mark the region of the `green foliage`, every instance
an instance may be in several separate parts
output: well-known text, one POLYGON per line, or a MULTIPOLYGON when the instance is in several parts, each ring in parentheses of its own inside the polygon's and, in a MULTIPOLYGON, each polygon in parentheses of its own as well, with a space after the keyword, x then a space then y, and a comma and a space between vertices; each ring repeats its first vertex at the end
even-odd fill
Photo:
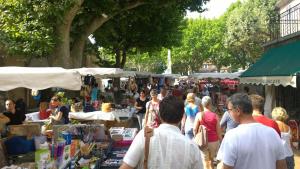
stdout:
MULTIPOLYGON (((173 0, 140 0, 136 1, 128 0, 56 0, 0 0, 0 42, 11 54, 15 54, 25 56, 43 57, 44 56, 54 56, 56 55, 52 53, 55 46, 59 46, 62 41, 66 41, 66 37, 70 39, 70 49, 66 49, 62 48, 61 50, 71 50, 77 39, 85 41, 86 39, 91 33, 87 30, 89 25, 93 25, 95 19, 101 16, 106 16, 110 19, 122 12, 125 12, 132 8, 138 8, 144 5, 153 5, 159 7, 171 6, 175 8, 174 12, 182 15, 187 8, 193 11, 201 11, 203 3, 207 2, 209 0, 187 0, 183 1, 173 0), (64 28, 64 30, 58 31, 57 28, 62 25, 71 25, 64 28), (139 3, 140 5, 130 7, 130 5, 135 3, 139 3), (72 15, 73 11, 75 15, 75 18, 65 16, 72 15), (73 10, 77 5, 80 10, 73 10), (82 39, 81 35, 87 36, 82 39)), ((147 11, 150 11, 154 8, 143 8, 147 11)), ((66 54, 69 52, 57 52, 60 53, 66 54)), ((58 57, 70 57, 68 56, 56 56, 58 57)), ((127 18, 129 21, 131 18, 127 18)), ((102 26, 98 26, 97 29, 102 26)))
MULTIPOLYGON (((103 25, 101 29, 100 29, 93 34, 96 40, 97 45, 105 48, 111 50, 112 53, 120 50, 130 52, 130 50, 135 48, 140 51, 145 52, 144 57, 150 55, 146 52, 156 51, 163 47, 167 48, 173 46, 179 45, 181 39, 182 33, 183 14, 180 10, 176 10, 174 5, 163 8, 151 5, 146 5, 131 11, 124 12, 115 17, 108 22, 103 25)), ((129 57, 135 57, 135 54, 130 54, 129 57)), ((105 63, 101 57, 98 59, 104 63, 105 63)), ((131 61, 138 60, 140 59, 133 58, 131 61)), ((148 59, 153 60, 153 57, 148 59)), ((160 64, 159 68, 160 67, 164 64, 160 64)))
POLYGON ((179 73, 196 72, 200 70, 204 62, 211 62, 216 65, 219 69, 223 66, 229 65, 228 60, 230 56, 225 48, 224 44, 224 40, 225 24, 224 20, 218 19, 214 19, 212 20, 200 18, 198 19, 193 19, 188 21, 187 27, 184 31, 184 35, 182 41, 182 46, 177 48, 172 48, 172 57, 173 67, 174 73, 179 73))
POLYGON ((46 55, 50 53, 53 47, 53 30, 50 24, 46 22, 41 22, 45 16, 40 14, 44 12, 43 3, 40 5, 37 3, 33 3, 33 1, 23 0, 0 0, 0 11, 1 9, 0 18, 0 41, 3 43, 10 53, 15 54, 20 54, 28 56, 41 56, 46 55))
POLYGON ((156 73, 163 73, 167 66, 166 59, 167 61, 167 50, 166 48, 162 48, 161 50, 149 52, 141 52, 136 50, 136 49, 132 51, 132 54, 130 54, 128 62, 127 61, 125 69, 130 69, 138 71, 144 71, 156 73))
POLYGON ((249 64, 253 63, 260 57, 263 50, 262 44, 269 40, 269 29, 270 23, 276 16, 275 3, 278 1, 272 0, 267 1, 263 0, 248 0, 242 3, 239 2, 233 10, 229 13, 226 26, 227 31, 226 36, 226 44, 230 50, 235 59, 235 62, 233 62, 233 65, 239 65, 243 67, 247 66, 249 64))
POLYGON ((69 98, 65 97, 65 92, 57 92, 55 95, 61 98, 61 101, 60 101, 62 105, 71 105, 72 103, 72 99, 67 99, 69 98))
POLYGON ((269 40, 270 34, 269 36, 270 23, 277 16, 275 8, 276 0, 264 1, 266 0, 247 0, 242 2, 238 1, 230 6, 223 16, 217 19, 207 20, 209 19, 201 19, 189 20, 187 27, 184 31, 182 42, 182 46, 172 49, 173 72, 178 73, 183 73, 199 71, 202 66, 203 62, 209 62, 215 65, 219 69, 223 66, 230 66, 232 71, 241 67, 245 68, 249 64, 253 63, 260 57, 263 50, 262 44, 269 40))
POLYGON ((100 47, 98 50, 96 57, 97 55, 97 61, 95 63, 100 67, 105 67, 109 68, 110 67, 114 67, 115 63, 114 54, 112 50, 100 47))

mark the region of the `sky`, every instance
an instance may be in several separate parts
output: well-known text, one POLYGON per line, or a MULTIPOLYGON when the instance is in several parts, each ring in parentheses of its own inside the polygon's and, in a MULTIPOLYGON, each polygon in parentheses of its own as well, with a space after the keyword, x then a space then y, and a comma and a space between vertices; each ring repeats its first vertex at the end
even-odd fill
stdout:
POLYGON ((190 12, 188 10, 187 15, 187 17, 190 18, 198 18, 200 15, 206 18, 213 19, 211 18, 216 18, 222 15, 230 5, 231 4, 234 2, 238 1, 236 0, 211 0, 203 7, 207 8, 207 11, 203 12, 204 13, 190 12))

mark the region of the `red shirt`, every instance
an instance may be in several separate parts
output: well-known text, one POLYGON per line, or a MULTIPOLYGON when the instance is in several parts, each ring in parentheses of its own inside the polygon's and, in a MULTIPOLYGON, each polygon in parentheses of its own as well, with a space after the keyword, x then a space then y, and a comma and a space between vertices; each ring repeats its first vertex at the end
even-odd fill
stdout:
POLYGON ((182 96, 182 92, 178 89, 174 89, 172 93, 173 96, 178 97, 182 96))
POLYGON ((217 127, 216 129, 217 121, 217 115, 215 113, 208 111, 207 110, 204 114, 203 118, 202 116, 202 121, 199 123, 203 125, 207 128, 208 138, 208 142, 214 142, 219 140, 217 132, 217 127))
POLYGON ((281 133, 277 123, 271 119, 268 118, 262 115, 254 115, 253 118, 258 122, 266 126, 268 126, 274 129, 279 135, 281 138, 281 133))

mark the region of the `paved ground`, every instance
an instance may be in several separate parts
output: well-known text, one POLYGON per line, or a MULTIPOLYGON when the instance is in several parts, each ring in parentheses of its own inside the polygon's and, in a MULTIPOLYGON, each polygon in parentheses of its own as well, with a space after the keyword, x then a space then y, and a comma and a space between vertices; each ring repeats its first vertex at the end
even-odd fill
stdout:
POLYGON ((294 150, 294 155, 295 165, 295 169, 300 169, 300 150, 294 150))

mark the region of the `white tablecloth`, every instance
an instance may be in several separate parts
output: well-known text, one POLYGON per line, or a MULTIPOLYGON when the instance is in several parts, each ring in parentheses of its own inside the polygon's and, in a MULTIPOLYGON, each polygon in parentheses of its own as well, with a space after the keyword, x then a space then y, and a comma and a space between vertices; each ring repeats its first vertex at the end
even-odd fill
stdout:
POLYGON ((131 111, 128 109, 117 109, 111 112, 104 112, 100 111, 88 112, 87 113, 83 112, 71 112, 69 113, 69 117, 70 119, 85 120, 103 120, 112 121, 116 120, 119 121, 121 116, 122 117, 130 118, 132 115, 131 111))
POLYGON ((107 113, 99 111, 95 111, 93 112, 87 112, 89 113, 81 112, 71 112, 69 113, 69 117, 70 119, 85 120, 106 120, 111 121, 115 120, 115 118, 113 114, 111 113, 107 113))
MULTIPOLYGON (((119 121, 121 117, 125 117, 128 118, 132 117, 132 115, 134 111, 133 109, 115 109, 114 111, 110 112, 109 113, 100 111, 88 112, 71 112, 69 113, 69 117, 70 119, 85 120, 103 120, 112 121, 116 120, 119 121)), ((27 114, 26 115, 26 121, 34 122, 38 122, 42 121, 39 119, 39 112, 35 112, 27 114)))

